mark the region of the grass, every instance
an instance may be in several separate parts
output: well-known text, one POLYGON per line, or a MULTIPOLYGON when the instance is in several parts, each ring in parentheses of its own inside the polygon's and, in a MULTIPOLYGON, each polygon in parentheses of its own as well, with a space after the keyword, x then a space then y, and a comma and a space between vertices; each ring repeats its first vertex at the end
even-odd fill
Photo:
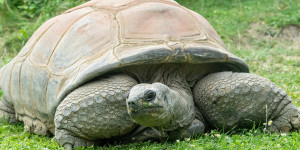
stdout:
POLYGON ((29 133, 24 131, 24 125, 22 124, 16 124, 12 125, 5 123, 1 123, 0 126, 0 149, 13 149, 17 150, 22 149, 64 149, 56 143, 54 138, 52 137, 44 137, 32 134, 29 133))
MULTIPOLYGON (((300 42, 292 39, 281 37, 280 32, 282 28, 291 24, 300 26, 300 3, 296 0, 228 0, 224 1, 218 0, 178 0, 179 3, 203 15, 213 26, 220 35, 222 39, 232 53, 244 59, 249 65, 251 72, 269 79, 287 92, 293 100, 293 103, 300 107, 300 42)), ((220 133, 216 131, 193 139, 170 143, 159 143, 151 142, 109 146, 105 147, 97 147, 97 149, 299 149, 300 145, 300 133, 294 133, 284 136, 276 134, 269 134, 263 133, 256 129, 250 130, 241 130, 240 132, 220 133)), ((30 36, 42 22, 84 1, 79 1, 75 2, 70 0, 65 1, 59 0, 49 2, 49 6, 43 6, 43 9, 36 9, 35 11, 27 10, 25 14, 17 15, 20 13, 17 8, 11 7, 13 13, 9 13, 0 0, 0 45, 1 53, 0 67, 7 63, 14 57, 30 36)), ((52 137, 43 137, 27 133, 23 129, 23 124, 10 125, 3 123, 0 126, 0 149, 62 149, 55 141, 52 137)), ((18 6, 23 6, 26 4, 21 4, 18 6)))
POLYGON ((11 57, 15 56, 26 43, 26 42, 31 36, 36 29, 43 23, 53 17, 60 14, 66 10, 87 1, 88 0, 79 0, 75 1, 71 0, 57 0, 53 1, 37 0, 16 0, 12 1, 4 0, 0 0, 0 47, 3 47, 3 50, 0 51, 0 55, 3 56, 11 57), (6 5, 1 1, 7 1, 10 8, 10 10, 8 10, 6 5))
MULTIPOLYGON (((259 131, 261 130, 256 130, 244 130, 238 133, 231 133, 221 134, 215 131, 206 134, 192 139, 188 138, 184 140, 173 142, 168 142, 162 143, 152 142, 136 143, 120 145, 110 145, 102 147, 90 147, 86 149, 106 149, 111 150, 120 149, 145 150, 178 149, 193 149, 197 150, 202 149, 276 149, 298 149, 300 145, 299 139, 300 135, 299 133, 292 133, 287 135, 271 134, 266 134, 259 131)), ((23 124, 14 125, 2 124, 0 127, 0 143, 1 141, 0 149, 64 149, 56 143, 54 138, 50 137, 44 137, 28 133, 23 130, 23 124)))

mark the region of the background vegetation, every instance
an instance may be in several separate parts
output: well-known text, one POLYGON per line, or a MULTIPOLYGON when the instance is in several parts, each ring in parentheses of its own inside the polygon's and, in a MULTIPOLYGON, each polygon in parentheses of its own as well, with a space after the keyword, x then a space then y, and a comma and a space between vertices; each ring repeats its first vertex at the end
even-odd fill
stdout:
MULTIPOLYGON (((199 13, 203 16, 211 23, 231 52, 244 59, 249 65, 251 72, 267 78, 274 82, 287 92, 292 98, 294 103, 300 107, 300 17, 300 3, 296 0, 192 0, 177 0, 177 2, 199 13)), ((67 9, 87 1, 88 0, 16 0, 12 1, 4 0, 0 0, 0 67, 9 62, 19 51, 37 28, 44 22, 52 17, 61 13, 67 9)), ((210 133, 193 139, 187 139, 183 141, 178 141, 174 143, 155 143, 151 142, 101 147, 97 149, 194 149, 290 149, 299 149, 300 145, 300 133, 295 133, 284 135, 262 133, 254 127, 252 130, 241 130, 237 132, 224 133, 216 131, 210 133)), ((33 135, 23 131, 23 124, 11 125, 0 123, 0 149, 62 149, 55 141, 54 137, 44 137, 33 135)))

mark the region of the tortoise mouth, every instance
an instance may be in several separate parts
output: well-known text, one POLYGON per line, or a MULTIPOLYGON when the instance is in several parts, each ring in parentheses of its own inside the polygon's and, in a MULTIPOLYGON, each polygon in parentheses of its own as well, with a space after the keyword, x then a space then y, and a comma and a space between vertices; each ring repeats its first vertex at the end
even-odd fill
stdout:
POLYGON ((128 108, 130 109, 129 113, 132 114, 149 113, 156 113, 161 112, 162 109, 163 111, 163 106, 159 106, 149 107, 150 106, 146 107, 132 108, 128 108))
POLYGON ((153 107, 143 107, 133 110, 129 111, 129 114, 134 121, 139 124, 147 127, 151 127, 159 125, 161 121, 161 115, 165 113, 164 107, 160 106, 155 106, 153 107))
POLYGON ((141 117, 145 117, 147 116, 151 117, 155 117, 163 113, 164 111, 164 110, 163 106, 158 106, 148 107, 150 106, 146 107, 145 106, 143 107, 133 108, 129 108, 129 111, 128 111, 130 115, 133 119, 141 117))

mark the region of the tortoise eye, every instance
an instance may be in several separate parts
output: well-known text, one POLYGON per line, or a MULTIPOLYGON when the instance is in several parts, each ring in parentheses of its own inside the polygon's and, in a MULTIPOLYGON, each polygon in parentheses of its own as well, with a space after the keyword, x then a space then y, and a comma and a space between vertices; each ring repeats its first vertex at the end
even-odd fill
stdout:
POLYGON ((156 93, 154 91, 150 90, 149 90, 144 93, 144 97, 146 101, 151 101, 155 99, 156 93))

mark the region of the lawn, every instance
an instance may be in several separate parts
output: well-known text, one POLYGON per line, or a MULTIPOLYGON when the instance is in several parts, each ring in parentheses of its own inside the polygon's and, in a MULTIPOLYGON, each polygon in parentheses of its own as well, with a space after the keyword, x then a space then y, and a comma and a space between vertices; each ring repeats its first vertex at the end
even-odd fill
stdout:
MULTIPOLYGON (((300 3, 296 0, 187 0, 177 0, 177 2, 199 13, 209 21, 219 34, 229 50, 231 52, 245 60, 248 64, 251 72, 269 79, 287 92, 292 99, 294 104, 300 107, 300 3)), ((32 34, 43 22, 67 9, 84 2, 84 0, 77 1, 67 0, 59 0, 46 2, 42 0, 26 0, 28 1, 17 0, 9 3, 9 10, 5 4, 5 0, 0 0, 0 66, 2 66, 10 61, 18 52, 32 34)), ((263 133, 254 127, 254 129, 233 131, 228 133, 216 131, 212 131, 208 134, 190 139, 168 143, 159 143, 151 142, 122 145, 117 145, 102 147, 95 147, 98 149, 300 149, 300 133, 284 134, 279 135, 275 134, 263 133)), ((27 133, 23 129, 23 124, 10 125, 5 123, 0 123, 0 149, 63 149, 55 141, 54 137, 44 137, 27 133)))

